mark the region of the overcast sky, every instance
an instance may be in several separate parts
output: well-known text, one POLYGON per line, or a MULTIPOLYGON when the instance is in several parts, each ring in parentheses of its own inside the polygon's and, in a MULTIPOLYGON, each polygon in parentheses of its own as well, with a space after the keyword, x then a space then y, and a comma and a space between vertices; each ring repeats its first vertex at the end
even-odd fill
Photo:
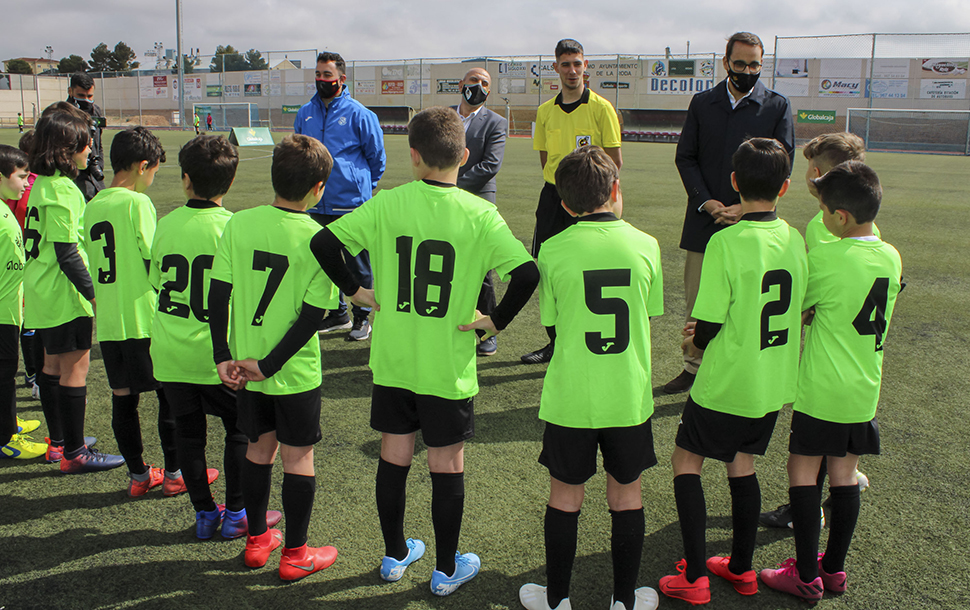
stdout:
MULTIPOLYGON (((230 44, 241 50, 325 49, 339 52, 348 60, 551 54, 558 39, 571 36, 584 44, 587 54, 661 54, 668 45, 673 53, 684 53, 689 39, 691 53, 722 51, 725 39, 737 29, 759 33, 770 53, 776 36, 885 32, 970 32, 970 14, 963 0, 884 0, 880 2, 849 0, 705 0, 657 3, 640 0, 582 1, 493 0, 477 4, 452 0, 341 0, 183 0, 183 51, 200 47, 202 55, 212 54, 216 46, 230 44)), ((5 9, 0 35, 0 58, 45 56, 44 46, 52 45, 55 60, 74 53, 90 60, 90 51, 101 41, 111 46, 123 40, 140 55, 158 40, 170 48, 176 47, 175 0, 153 2, 45 0, 42 12, 34 12, 37 6, 23 0, 5 9)), ((970 57, 970 49, 958 47, 948 56, 970 57)), ((939 56, 941 51, 926 49, 924 55, 939 56)), ((138 57, 145 65, 154 60, 138 57)))

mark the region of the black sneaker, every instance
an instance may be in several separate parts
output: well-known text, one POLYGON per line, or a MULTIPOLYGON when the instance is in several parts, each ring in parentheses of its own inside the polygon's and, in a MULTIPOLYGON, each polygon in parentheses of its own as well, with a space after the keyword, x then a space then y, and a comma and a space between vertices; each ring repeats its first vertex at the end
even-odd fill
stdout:
POLYGON ((696 375, 684 370, 675 378, 663 386, 663 391, 667 394, 675 394, 684 392, 689 390, 694 382, 696 375))
POLYGON ((763 526, 778 528, 792 528, 791 504, 784 504, 777 507, 775 510, 761 513, 759 517, 759 521, 763 526))
POLYGON ((527 364, 538 364, 550 362, 554 352, 554 344, 551 343, 540 349, 521 356, 521 362, 527 364))
POLYGON ((320 328, 317 332, 322 333, 328 333, 332 331, 351 329, 352 325, 349 314, 346 313, 340 314, 332 310, 323 320, 320 328))
POLYGON ((346 341, 363 341, 369 338, 371 334, 371 325, 366 317, 358 320, 354 320, 351 331, 346 338, 346 341))
POLYGON ((497 352, 497 336, 494 335, 478 343, 477 348, 477 356, 494 356, 497 352))

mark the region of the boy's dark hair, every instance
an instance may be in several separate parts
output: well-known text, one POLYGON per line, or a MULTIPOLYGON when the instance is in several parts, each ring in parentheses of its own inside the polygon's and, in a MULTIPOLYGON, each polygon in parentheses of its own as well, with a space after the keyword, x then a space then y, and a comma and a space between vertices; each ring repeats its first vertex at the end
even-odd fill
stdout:
POLYGON ((224 136, 206 134, 197 136, 184 145, 179 152, 178 161, 181 171, 181 176, 189 176, 192 183, 192 188, 196 196, 207 200, 226 194, 234 179, 239 159, 236 149, 224 136))
POLYGON ((409 147, 417 151, 427 166, 439 169, 448 169, 456 166, 461 162, 465 148, 465 134, 462 121, 454 109, 439 106, 428 108, 417 113, 411 120, 408 126, 408 135, 409 147))
POLYGON ((609 200, 613 185, 619 177, 619 172, 613 160, 598 146, 585 146, 575 150, 562 159, 556 171, 555 177, 558 193, 569 210, 578 214, 589 214, 609 200))
POLYGON ((151 131, 142 126, 136 126, 120 132, 113 138, 110 151, 110 160, 112 169, 115 173, 130 169, 133 165, 147 160, 150 168, 166 161, 166 156, 161 143, 151 131))
POLYGON ((837 165, 822 176, 812 181, 818 191, 820 201, 831 213, 837 210, 843 210, 851 214, 858 224, 873 222, 881 206, 882 190, 879 179, 875 171, 864 163, 857 161, 847 161, 837 165))
POLYGON ((556 46, 555 52, 555 56, 557 60, 563 55, 568 54, 575 54, 584 55, 584 50, 582 45, 576 40, 567 38, 559 41, 556 46))
POLYGON ((755 34, 748 32, 737 32, 730 37, 727 42, 726 47, 725 57, 730 61, 734 44, 738 42, 761 48, 762 56, 764 53, 764 46, 760 38, 755 34))
POLYGON ((91 122, 91 116, 82 111, 77 107, 72 104, 65 101, 59 101, 47 107, 42 111, 41 118, 46 117, 55 113, 66 113, 86 121, 91 122))
POLYGON ((95 86, 94 78, 89 74, 81 72, 75 72, 70 79, 70 88, 80 88, 86 90, 90 89, 95 86))
POLYGON ((864 162, 866 157, 865 144, 861 137, 848 132, 838 132, 820 135, 814 138, 804 147, 803 154, 806 159, 815 160, 815 164, 822 174, 839 164, 851 160, 864 162))
POLYGON ((0 175, 7 178, 17 171, 28 167, 28 157, 24 152, 17 148, 7 145, 0 145, 0 175))
POLYGON ((333 62, 341 75, 346 75, 346 66, 345 61, 339 53, 323 52, 318 54, 317 59, 317 63, 326 63, 333 62))
POLYGON ((772 201, 776 200, 783 185, 790 175, 790 161, 789 154, 777 140, 768 138, 751 138, 742 143, 732 157, 732 164, 739 192, 743 198, 749 200, 772 201))
POLYGON ((30 129, 23 134, 20 139, 18 143, 18 148, 24 153, 29 155, 34 137, 34 130, 30 129))
POLYGON ((326 183, 333 166, 333 160, 327 148, 318 139, 298 134, 293 134, 286 137, 274 147, 271 173, 273 189, 277 196, 284 200, 294 202, 302 201, 312 189, 320 182, 326 183))
POLYGON ((31 171, 39 175, 52 176, 59 170, 73 180, 78 174, 78 169, 73 157, 91 143, 90 124, 88 120, 82 119, 71 113, 63 112, 52 112, 38 121, 29 153, 31 171))

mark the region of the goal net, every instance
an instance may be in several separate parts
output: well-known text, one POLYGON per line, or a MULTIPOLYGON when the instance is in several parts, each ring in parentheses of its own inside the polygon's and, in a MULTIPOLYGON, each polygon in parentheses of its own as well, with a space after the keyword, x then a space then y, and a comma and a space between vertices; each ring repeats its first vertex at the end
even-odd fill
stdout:
POLYGON ((200 117, 200 130, 206 131, 207 118, 210 114, 212 118, 212 129, 218 131, 226 131, 234 127, 251 127, 259 124, 259 115, 258 106, 253 103, 210 103, 206 104, 193 104, 193 113, 200 117))
POLYGON ((865 142, 867 150, 970 155, 970 110, 926 110, 870 108, 847 108, 846 130, 862 138, 865 142))

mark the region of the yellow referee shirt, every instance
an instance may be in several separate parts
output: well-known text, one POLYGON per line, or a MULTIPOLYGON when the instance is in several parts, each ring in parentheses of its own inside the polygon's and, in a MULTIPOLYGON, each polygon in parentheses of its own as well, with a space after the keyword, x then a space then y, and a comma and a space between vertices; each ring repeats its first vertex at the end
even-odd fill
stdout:
POLYGON ((555 184, 555 173, 562 158, 577 148, 587 145, 594 145, 606 148, 616 148, 621 146, 621 134, 617 115, 610 102, 590 90, 587 85, 580 100, 574 104, 563 104, 561 93, 538 108, 533 145, 534 150, 547 151, 547 160, 543 170, 543 176, 546 182, 555 184))

